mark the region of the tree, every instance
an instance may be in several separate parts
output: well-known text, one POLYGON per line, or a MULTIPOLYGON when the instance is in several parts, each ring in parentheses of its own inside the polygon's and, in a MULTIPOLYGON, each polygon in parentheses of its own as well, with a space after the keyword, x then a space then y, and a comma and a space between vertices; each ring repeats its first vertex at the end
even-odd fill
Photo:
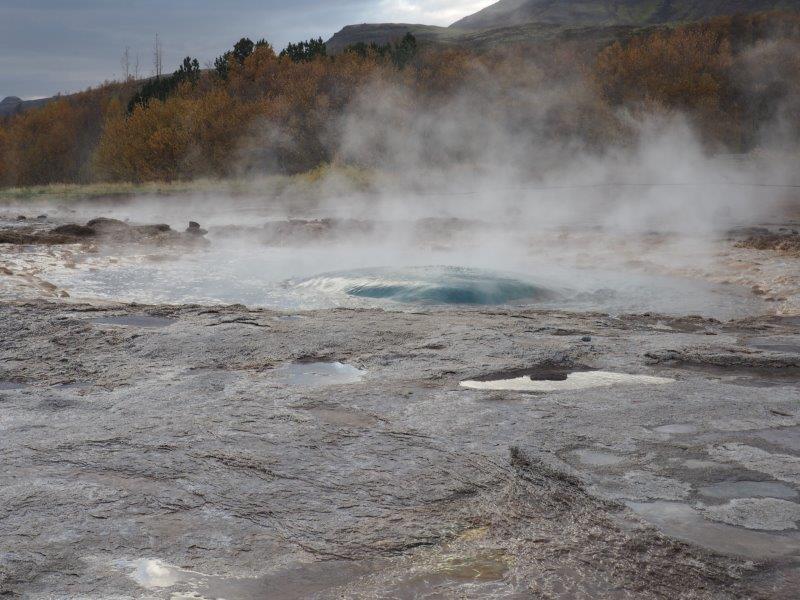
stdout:
POLYGON ((179 67, 171 76, 163 77, 154 77, 146 81, 128 103, 128 114, 132 114, 136 106, 147 107, 152 99, 164 101, 176 90, 181 83, 187 82, 194 86, 198 81, 200 74, 200 66, 198 60, 187 56, 179 67))
POLYGON ((373 42, 368 45, 364 42, 360 42, 350 45, 345 48, 345 52, 352 53, 365 58, 371 54, 379 58, 385 58, 388 56, 398 69, 403 69, 417 53, 417 44, 416 37, 408 31, 407 34, 398 42, 381 45, 373 42))
POLYGON ((243 65, 246 59, 252 55, 255 49, 265 47, 270 47, 269 43, 263 38, 254 43, 248 38, 241 38, 234 46, 232 51, 227 51, 223 54, 215 59, 213 65, 214 70, 219 78, 223 80, 227 80, 230 73, 231 61, 239 65, 243 65))
POLYGON ((249 38, 241 38, 234 46, 232 56, 241 65, 253 52, 255 45, 249 38))
POLYGON ((200 74, 200 65, 198 59, 187 56, 184 59, 178 70, 175 72, 174 77, 181 81, 189 81, 192 83, 196 83, 200 74))
POLYGON ((221 79, 226 80, 228 76, 230 69, 230 63, 232 56, 232 52, 228 51, 222 55, 216 58, 213 65, 214 69, 216 73, 221 79))
POLYGON ((291 43, 280 53, 280 57, 288 57, 294 62, 309 62, 318 57, 323 57, 327 56, 327 48, 321 37, 300 42, 295 44, 291 43))
POLYGON ((408 63, 415 55, 417 51, 417 42, 415 36, 409 32, 407 32, 400 42, 395 44, 391 52, 392 60, 397 68, 401 69, 405 67, 408 63))

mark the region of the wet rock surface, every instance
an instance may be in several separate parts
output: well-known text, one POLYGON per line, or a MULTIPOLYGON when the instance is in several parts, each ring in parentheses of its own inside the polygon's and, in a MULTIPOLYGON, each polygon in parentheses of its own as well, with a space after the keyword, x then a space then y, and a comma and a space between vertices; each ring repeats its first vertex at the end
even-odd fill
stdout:
POLYGON ((795 257, 800 257, 800 232, 796 229, 783 229, 774 233, 768 230, 761 231, 756 235, 751 236, 737 243, 738 247, 755 249, 760 250, 768 250, 795 257))
POLYGON ((749 338, 800 335, 800 323, 769 318, 732 322, 647 315, 625 316, 497 309, 401 312, 339 309, 286 314, 240 307, 89 305, 37 301, 0 303, 0 381, 14 383, 0 388, 0 590, 10 597, 171 598, 180 593, 209 598, 263 598, 271 592, 285 598, 526 597, 581 598, 792 598, 796 590, 787 574, 800 563, 794 492, 800 487, 800 460, 792 433, 800 426, 800 383, 787 377, 768 387, 741 386, 736 379, 759 379, 747 362, 732 362, 723 375, 704 370, 714 356, 747 355, 749 338), (569 373, 576 367, 666 377, 673 383, 557 391, 539 395, 462 389, 458 382, 483 373, 569 373), (360 376, 308 386, 282 374, 289 364, 350 364, 360 376), (661 354, 699 358, 688 362, 651 360, 661 354), (736 481, 766 482, 772 486, 721 486, 736 481), (589 344, 563 330, 590 335, 589 344))
MULTIPOLYGON (((168 224, 130 224, 121 220, 103 217, 90 219, 85 225, 74 223, 67 223, 50 228, 44 225, 44 218, 36 225, 28 226, 0 227, 0 244, 33 245, 55 245, 85 243, 89 241, 96 241, 109 244, 127 244, 134 243, 158 245, 185 245, 205 243, 204 237, 208 232, 194 222, 184 233, 173 230, 168 224)), ((22 223, 28 219, 17 219, 22 223)))

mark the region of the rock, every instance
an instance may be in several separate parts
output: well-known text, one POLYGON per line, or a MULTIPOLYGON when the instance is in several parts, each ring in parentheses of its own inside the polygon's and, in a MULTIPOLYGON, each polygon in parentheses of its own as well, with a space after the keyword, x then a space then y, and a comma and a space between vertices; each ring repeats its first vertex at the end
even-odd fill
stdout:
POLYGON ((154 237, 164 233, 167 233, 172 231, 170 226, 166 224, 156 224, 152 225, 146 225, 134 226, 130 228, 130 231, 138 237, 154 237))
POLYGON ((35 231, 28 227, 20 228, 0 230, 0 244, 31 245, 35 245, 40 244, 45 245, 68 244, 80 242, 81 238, 71 234, 63 234, 48 232, 35 231))
POLYGON ((86 226, 91 228, 100 233, 124 231, 129 229, 129 225, 121 220, 110 218, 101 217, 90 220, 86 225, 86 226))
POLYGON ((199 223, 190 220, 188 228, 185 231, 187 234, 199 236, 204 236, 209 232, 206 230, 201 228, 199 223))
POLYGON ((50 233, 57 235, 66 235, 78 237, 91 237, 96 235, 96 231, 90 227, 77 224, 66 224, 52 229, 50 233))
POLYGON ((27 220, 26 216, 22 215, 18 215, 20 216, 17 216, 16 221, 23 221, 27 220))

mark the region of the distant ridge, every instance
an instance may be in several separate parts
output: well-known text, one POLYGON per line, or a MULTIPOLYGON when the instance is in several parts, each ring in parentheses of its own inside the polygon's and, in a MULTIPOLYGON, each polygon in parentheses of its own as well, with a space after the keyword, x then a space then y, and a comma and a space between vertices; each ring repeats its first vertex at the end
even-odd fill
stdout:
POLYGON ((391 42, 403 37, 406 33, 410 32, 416 36, 419 41, 436 41, 453 34, 447 27, 441 27, 417 24, 387 23, 379 23, 377 24, 366 24, 350 25, 345 27, 334 35, 326 44, 328 51, 332 53, 340 52, 350 45, 361 42, 384 44, 391 42))
POLYGON ((635 28, 658 26, 674 23, 698 21, 718 16, 779 10, 800 11, 800 0, 502 0, 445 28, 427 25, 388 23, 350 25, 335 34, 327 43, 329 52, 334 53, 340 52, 349 45, 361 42, 383 44, 398 39, 410 31, 421 41, 443 45, 457 44, 477 48, 484 48, 513 42, 540 42, 563 36, 600 40, 607 40, 630 34, 635 28))
POLYGON ((43 105, 50 100, 47 98, 35 100, 23 100, 15 96, 9 96, 0 101, 0 118, 9 116, 25 110, 43 105))
POLYGON ((467 29, 471 30, 514 26, 533 22, 572 26, 601 26, 618 25, 641 26, 678 22, 703 20, 710 17, 775 10, 800 10, 800 0, 501 0, 496 3, 451 25, 455 29, 467 29))

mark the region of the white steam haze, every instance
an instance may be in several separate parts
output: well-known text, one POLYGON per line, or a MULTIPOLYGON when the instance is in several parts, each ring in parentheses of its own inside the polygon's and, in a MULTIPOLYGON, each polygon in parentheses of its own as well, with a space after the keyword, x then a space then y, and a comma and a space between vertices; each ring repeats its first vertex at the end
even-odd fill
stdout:
MULTIPOLYGON (((683 275, 698 281, 714 271, 719 258, 719 239, 733 227, 759 224, 772 219, 796 190, 780 187, 795 184, 796 152, 779 119, 764 129, 760 150, 749 156, 728 156, 705 148, 685 116, 653 110, 612 116, 590 108, 591 94, 583 80, 566 81, 560 86, 542 86, 535 72, 514 89, 505 89, 484 71, 479 85, 468 85, 444 101, 424 105, 399 86, 380 81, 366 87, 328 134, 336 165, 311 187, 302 179, 273 198, 263 192, 264 179, 256 177, 229 196, 213 192, 186 199, 141 198, 118 206, 86 206, 86 217, 102 214, 144 222, 167 222, 181 228, 193 219, 210 229, 210 250, 170 263, 147 264, 109 279, 86 277, 84 292, 140 301, 224 301, 289 308, 339 305, 341 295, 330 300, 286 299, 288 291, 335 293, 345 285, 341 277, 314 276, 366 268, 398 268, 444 265, 513 273, 554 290, 568 289, 587 298, 580 308, 716 314, 723 301, 700 284, 656 279, 660 275, 683 275), (263 244, 265 221, 329 218, 367 222, 369 227, 343 227, 338 235, 263 244), (369 174, 370 189, 355 185, 341 165, 357 165, 369 174), (558 135, 557 119, 580 119, 579 135, 558 135), (619 135, 618 127, 625 129, 618 144, 593 143, 592 136, 619 135), (297 282, 312 277, 312 286, 287 289, 286 280, 297 282), (497 108, 501 98, 508 107, 510 94, 516 113, 497 108)), ((261 155, 283 134, 261 124, 242 156, 261 155)))
MULTIPOLYGON (((391 185, 369 200, 367 213, 373 218, 394 220, 438 216, 508 223, 527 232, 546 227, 598 226, 613 231, 722 234, 732 226, 754 224, 769 219, 792 192, 782 186, 793 184, 798 153, 780 120, 769 124, 763 131, 761 151, 750 156, 715 154, 706 149, 681 113, 647 112, 621 114, 626 143, 593 146, 584 138, 554 136, 548 129, 549 121, 566 113, 578 119, 591 97, 582 81, 565 82, 561 87, 542 87, 532 82, 507 92, 485 72, 479 89, 466 89, 447 102, 431 110, 421 109, 404 89, 381 86, 366 89, 342 120, 338 155, 344 162, 365 165, 392 175, 391 185), (495 95, 512 93, 520 114, 510 117, 495 110, 495 95)), ((345 189, 327 208, 343 217, 338 201, 349 195, 345 189)), ((597 122, 610 116, 601 114, 581 127, 603 129, 597 122)), ((329 188, 336 189, 340 182, 331 180, 329 188)))

